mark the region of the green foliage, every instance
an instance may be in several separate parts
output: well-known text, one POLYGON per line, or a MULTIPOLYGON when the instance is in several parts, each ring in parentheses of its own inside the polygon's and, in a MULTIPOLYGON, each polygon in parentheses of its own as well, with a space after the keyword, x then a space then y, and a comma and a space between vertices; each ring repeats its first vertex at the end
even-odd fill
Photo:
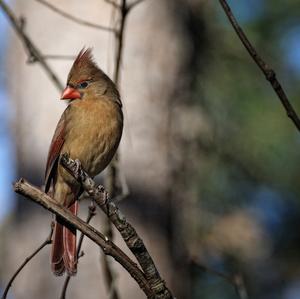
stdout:
MULTIPOLYGON (((209 57, 205 70, 197 80, 195 91, 195 105, 200 105, 210 117, 210 121, 214 132, 213 143, 219 152, 229 153, 232 158, 242 162, 255 179, 260 183, 267 184, 284 192, 290 190, 300 196, 300 184, 295 184, 298 174, 297 162, 300 158, 299 144, 300 134, 286 114, 277 96, 241 43, 233 30, 225 21, 220 19, 218 24, 213 26, 214 37, 210 42, 209 57), (199 100, 198 94, 205 98, 199 100)), ((288 1, 283 4, 275 1, 265 1, 264 14, 250 23, 243 24, 244 29, 255 46, 258 52, 275 70, 279 78, 283 78, 283 82, 290 82, 286 91, 296 110, 300 111, 300 105, 296 105, 295 101, 299 94, 295 76, 286 72, 280 72, 285 69, 284 60, 285 53, 281 50, 280 43, 289 23, 293 23, 294 19, 299 17, 300 11, 300 5, 298 1, 288 1)), ((215 181, 210 190, 222 189, 222 193, 226 197, 225 186, 229 185, 228 191, 233 187, 225 173, 230 177, 230 169, 227 164, 222 163, 222 155, 218 162, 211 163, 211 173, 219 183, 218 189, 215 181)), ((238 188, 238 180, 235 187, 238 188)), ((219 10, 218 4, 215 9, 219 10)))
MULTIPOLYGON (((201 69, 194 83, 192 106, 207 117, 210 129, 205 133, 201 132, 195 142, 191 144, 189 155, 196 157, 187 168, 189 172, 188 188, 194 196, 194 201, 199 209, 197 223, 193 222, 195 232, 188 242, 203 243, 202 253, 206 250, 211 255, 214 249, 205 243, 205 233, 210 234, 213 226, 221 219, 232 214, 247 211, 255 201, 258 191, 262 188, 266 188, 278 196, 288 210, 290 204, 287 198, 294 198, 298 207, 300 199, 299 168, 300 156, 300 133, 289 118, 271 86, 249 55, 225 17, 217 0, 204 15, 206 26, 206 42, 204 51, 199 56, 201 69)), ((300 2, 296 0, 280 1, 266 0, 261 2, 263 13, 258 14, 247 20, 239 19, 241 25, 259 54, 275 71, 295 110, 300 114, 300 88, 299 83, 300 69, 292 69, 286 63, 290 48, 286 37, 290 31, 299 26, 300 2)), ((216 287, 200 278, 195 288, 196 298, 234 298, 225 286, 216 287)), ((245 271, 252 280, 252 287, 248 287, 256 299, 265 297, 258 289, 258 284, 270 283, 268 275, 258 277, 256 270, 261 268, 260 262, 246 266, 245 271)), ((262 248, 268 248, 268 242, 277 236, 275 231, 263 237, 262 248)), ((235 10, 235 0, 229 1, 236 16, 241 14, 235 10)), ((269 253, 269 267, 277 258, 269 253)), ((242 1, 245 8, 250 10, 251 2, 242 1)), ((227 249, 221 245, 218 249, 222 256, 227 249)), ((192 211, 187 209, 186 215, 195 215, 194 206, 192 211)), ((247 262, 239 260, 239 267, 244 267, 247 262)), ((291 242, 287 252, 297 245, 291 242)), ((287 228, 280 227, 285 232, 284 237, 288 236, 287 228)), ((289 269, 296 266, 284 264, 285 268, 289 269)), ((253 215, 253 223, 258 220, 253 215)))

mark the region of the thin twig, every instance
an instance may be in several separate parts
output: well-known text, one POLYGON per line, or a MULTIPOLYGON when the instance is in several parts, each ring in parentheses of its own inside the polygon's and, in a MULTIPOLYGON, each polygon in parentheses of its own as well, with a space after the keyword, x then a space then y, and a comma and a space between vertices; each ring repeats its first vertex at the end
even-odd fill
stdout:
POLYGON ((131 9, 135 7, 137 5, 146 0, 135 0, 137 1, 133 2, 127 6, 128 10, 128 12, 132 10, 131 9))
POLYGON ((300 132, 300 120, 296 112, 293 107, 289 101, 287 96, 278 80, 277 80, 275 71, 269 67, 259 55, 247 37, 234 16, 231 9, 226 0, 219 0, 219 1, 238 36, 250 55, 261 70, 264 74, 266 78, 270 83, 278 96, 287 113, 287 115, 293 122, 296 127, 300 132))
POLYGON ((43 56, 40 51, 24 31, 24 22, 19 20, 14 14, 7 4, 5 4, 3 0, 0 0, 0 6, 5 14, 8 18, 11 23, 12 26, 19 37, 23 43, 23 44, 25 48, 28 53, 28 61, 35 61, 39 62, 42 67, 45 71, 48 76, 60 92, 63 88, 63 85, 51 68, 47 63, 43 57, 43 56))
MULTIPOLYGON (((113 269, 111 265, 111 261, 109 259, 106 255, 100 255, 104 258, 101 259, 101 265, 103 265, 104 276, 107 287, 109 294, 109 299, 120 299, 116 283, 116 274, 113 269)), ((109 239, 113 240, 114 236, 112 226, 110 221, 109 218, 105 218, 104 223, 102 226, 104 233, 109 239)))
POLYGON ((115 8, 120 8, 120 7, 115 1, 111 0, 104 0, 105 2, 111 5, 115 8))
MULTIPOLYGON (((120 67, 122 58, 123 50, 123 42, 125 26, 125 22, 127 14, 126 0, 122 0, 121 6, 117 4, 113 1, 107 0, 105 1, 109 3, 115 7, 120 15, 120 24, 118 29, 116 29, 116 33, 115 37, 116 41, 116 53, 114 67, 114 75, 113 79, 116 85, 119 86, 120 71, 120 67)), ((117 191, 118 188, 117 183, 118 176, 120 179, 119 164, 119 153, 117 152, 113 160, 110 164, 108 169, 105 183, 108 191, 112 198, 115 198, 120 196, 117 191)), ((119 297, 115 281, 116 274, 114 272, 109 260, 107 256, 104 255, 102 261, 106 285, 107 285, 109 292, 110 299, 118 299, 119 297)), ((105 227, 105 231, 108 236, 109 234, 113 240, 113 232, 112 225, 109 218, 107 218, 104 223, 105 227)), ((124 194, 123 185, 122 186, 121 193, 124 194)))
POLYGON ((77 57, 76 56, 72 55, 56 55, 50 54, 48 55, 44 54, 43 57, 44 59, 59 60, 73 60, 77 57))
POLYGON ((245 284, 243 276, 239 273, 233 276, 233 279, 235 287, 236 292, 238 295, 240 299, 247 299, 249 298, 247 290, 245 284))
POLYGON ((102 30, 108 32, 114 32, 116 31, 112 28, 107 27, 102 25, 95 24, 85 20, 81 19, 70 14, 58 8, 47 1, 43 0, 35 0, 39 3, 42 4, 61 16, 78 24, 81 25, 96 29, 102 30))
POLYGON ((2 299, 6 299, 8 292, 13 282, 18 275, 26 265, 29 261, 30 261, 46 246, 52 243, 52 238, 54 226, 54 225, 52 222, 50 232, 48 236, 44 242, 29 256, 28 256, 16 271, 13 275, 9 281, 1 298, 2 299))
MULTIPOLYGON (((96 210, 95 207, 94 202, 92 201, 89 207, 88 211, 88 215, 86 221, 87 224, 89 224, 93 217, 96 215, 95 210, 96 210)), ((67 275, 64 282, 61 294, 60 299, 65 299, 66 295, 66 293, 71 277, 70 275, 67 275)), ((76 251, 77 256, 77 260, 78 262, 81 252, 82 245, 83 243, 84 235, 85 234, 81 233, 79 241, 77 247, 77 253, 76 251)))
POLYGON ((248 299, 248 295, 244 281, 243 277, 240 273, 232 275, 229 275, 211 268, 198 261, 196 258, 192 258, 191 261, 192 265, 196 266, 203 271, 204 271, 213 275, 218 276, 225 280, 234 287, 235 290, 240 299, 248 299))
POLYGON ((117 31, 116 38, 116 42, 117 46, 116 46, 115 67, 114 74, 113 78, 114 82, 117 86, 119 86, 120 74, 120 67, 122 63, 123 51, 124 39, 124 35, 127 17, 128 9, 126 0, 122 0, 122 3, 119 9, 120 11, 121 16, 120 25, 119 29, 117 31))
POLYGON ((116 204, 109 200, 107 193, 102 186, 97 186, 91 177, 83 170, 79 161, 70 159, 66 153, 61 156, 60 162, 70 173, 75 178, 81 183, 83 188, 98 205, 109 218, 121 235, 127 246, 135 256, 143 271, 147 280, 155 294, 159 298, 174 298, 162 279, 143 241, 134 228, 127 220, 116 205, 116 204))
POLYGON ((139 268, 121 249, 105 236, 93 227, 74 215, 67 209, 56 202, 56 201, 36 187, 27 182, 25 179, 21 179, 14 184, 14 191, 22 195, 40 205, 49 211, 60 217, 64 221, 72 227, 80 231, 89 238, 96 244, 101 247, 104 253, 113 257, 116 261, 122 265, 138 284, 148 298, 154 299, 154 294, 143 272, 139 268))

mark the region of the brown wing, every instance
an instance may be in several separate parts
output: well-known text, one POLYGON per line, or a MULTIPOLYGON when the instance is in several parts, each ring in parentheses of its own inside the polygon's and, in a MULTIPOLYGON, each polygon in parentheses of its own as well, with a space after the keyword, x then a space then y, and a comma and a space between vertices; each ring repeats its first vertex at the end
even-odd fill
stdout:
POLYGON ((65 134, 65 128, 66 124, 65 115, 66 109, 58 123, 53 137, 51 143, 49 150, 46 167, 45 176, 45 192, 48 192, 49 189, 51 184, 52 179, 54 179, 56 173, 58 161, 60 155, 61 149, 64 143, 65 139, 64 140, 65 134))

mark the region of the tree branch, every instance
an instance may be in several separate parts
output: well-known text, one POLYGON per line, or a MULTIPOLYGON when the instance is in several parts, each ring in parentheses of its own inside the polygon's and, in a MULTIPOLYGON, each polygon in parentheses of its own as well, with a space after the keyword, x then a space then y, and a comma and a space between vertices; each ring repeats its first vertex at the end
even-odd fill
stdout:
POLYGON ((280 100, 286 111, 288 116, 293 122, 296 127, 300 132, 300 120, 296 112, 290 102, 281 85, 277 79, 274 70, 269 67, 259 55, 247 37, 242 29, 239 25, 231 10, 231 9, 226 0, 219 0, 219 1, 229 20, 237 34, 239 38, 245 47, 252 58, 264 74, 267 80, 269 81, 280 100))
POLYGON ((19 37, 23 43, 23 44, 25 48, 28 53, 28 60, 31 61, 35 61, 39 62, 42 67, 45 71, 48 76, 54 84, 59 91, 60 93, 63 88, 63 85, 58 78, 49 65, 48 65, 40 51, 34 44, 28 36, 24 31, 24 22, 19 20, 14 14, 7 4, 5 4, 3 0, 0 0, 0 6, 5 14, 8 18, 12 26, 19 37))
POLYGON ((30 261, 46 246, 52 243, 51 239, 53 234, 54 225, 52 222, 51 226, 51 230, 48 236, 44 242, 29 256, 25 259, 25 260, 16 271, 13 275, 9 281, 1 298, 2 299, 6 299, 7 297, 8 292, 13 282, 17 276, 22 270, 26 265, 30 261))
POLYGON ((61 218, 67 223, 81 232, 89 238, 101 248, 105 254, 111 256, 122 265, 138 284, 148 298, 155 299, 154 294, 149 285, 144 274, 132 260, 117 246, 105 236, 98 231, 93 227, 85 222, 57 203, 49 196, 37 188, 28 183, 25 179, 20 179, 18 182, 14 183, 14 191, 23 195, 61 218))
POLYGON ((47 1, 43 0, 35 0, 39 3, 47 7, 51 10, 63 17, 76 23, 80 25, 86 26, 91 28, 98 29, 108 32, 113 32, 114 34, 115 30, 112 28, 106 27, 106 26, 95 24, 79 18, 67 13, 64 11, 56 7, 47 1))
POLYGON ((60 162, 82 185, 84 189, 89 195, 98 205, 109 218, 120 233, 126 244, 136 258, 141 267, 150 286, 158 298, 174 298, 166 286, 164 281, 162 280, 158 271, 143 241, 139 236, 133 226, 129 223, 116 205, 108 199, 107 193, 102 186, 96 187, 95 183, 92 179, 82 168, 78 160, 75 161, 69 158, 67 154, 63 154, 61 157, 60 162))

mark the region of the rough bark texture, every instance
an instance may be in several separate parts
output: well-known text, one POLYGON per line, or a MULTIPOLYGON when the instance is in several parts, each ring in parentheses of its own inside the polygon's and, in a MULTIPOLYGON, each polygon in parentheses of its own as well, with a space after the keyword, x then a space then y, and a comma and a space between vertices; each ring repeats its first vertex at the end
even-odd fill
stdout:
POLYGON ((78 161, 74 161, 66 155, 63 155, 60 161, 65 168, 80 182, 81 182, 84 189, 89 195, 93 199, 109 218, 120 233, 123 239, 128 247, 134 255, 139 263, 152 290, 155 294, 157 298, 172 298, 172 296, 161 277, 143 241, 137 233, 133 226, 128 222, 126 218, 115 204, 110 201, 105 190, 102 186, 97 186, 93 180, 81 167, 78 161))
POLYGON ((21 179, 14 184, 14 188, 15 192, 23 195, 32 200, 43 207, 56 215, 61 217, 66 222, 80 231, 102 248, 103 252, 107 255, 111 256, 125 268, 129 273, 136 281, 147 296, 149 298, 154 298, 152 291, 148 288, 146 280, 143 274, 123 251, 93 227, 77 217, 72 214, 66 209, 59 205, 49 196, 37 188, 33 186, 23 179, 21 179))

